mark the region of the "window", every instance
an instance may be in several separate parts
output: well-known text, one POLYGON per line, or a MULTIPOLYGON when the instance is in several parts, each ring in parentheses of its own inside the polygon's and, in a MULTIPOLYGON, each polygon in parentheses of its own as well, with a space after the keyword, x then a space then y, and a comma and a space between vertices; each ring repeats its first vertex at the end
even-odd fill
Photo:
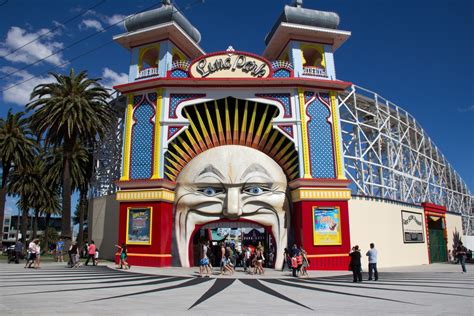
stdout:
POLYGON ((9 227, 8 226, 4 226, 3 230, 4 228, 4 233, 8 233, 9 231, 9 227))

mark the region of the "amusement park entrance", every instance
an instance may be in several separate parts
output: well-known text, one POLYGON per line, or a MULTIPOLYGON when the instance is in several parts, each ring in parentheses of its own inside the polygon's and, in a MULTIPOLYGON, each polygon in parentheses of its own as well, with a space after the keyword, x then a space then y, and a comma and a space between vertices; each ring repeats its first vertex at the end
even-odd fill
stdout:
POLYGON ((243 267, 243 257, 244 259, 243 247, 250 247, 252 255, 259 245, 264 246, 265 267, 274 267, 274 263, 276 256, 276 244, 270 228, 259 225, 260 224, 244 221, 219 221, 206 224, 196 231, 192 240, 192 246, 191 265, 197 266, 200 258, 200 248, 202 243, 209 240, 209 247, 208 256, 212 265, 217 268, 220 264, 221 256, 221 243, 225 245, 227 254, 229 253, 231 261, 235 267, 243 267))

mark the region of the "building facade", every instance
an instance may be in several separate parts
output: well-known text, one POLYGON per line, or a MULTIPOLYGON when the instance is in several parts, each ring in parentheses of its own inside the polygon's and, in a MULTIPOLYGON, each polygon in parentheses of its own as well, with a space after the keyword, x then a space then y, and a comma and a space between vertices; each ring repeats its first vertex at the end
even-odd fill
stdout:
MULTIPOLYGON (((131 265, 163 266, 178 265, 186 267, 197 264, 200 242, 209 240, 217 247, 218 243, 228 241, 238 250, 245 244, 254 245, 263 241, 270 267, 281 268, 283 264, 283 250, 295 244, 305 249, 311 261, 311 269, 348 269, 350 247, 356 243, 366 249, 371 241, 381 249, 381 266, 419 264, 444 260, 454 231, 463 232, 461 213, 471 205, 471 195, 461 178, 447 166, 436 166, 445 173, 436 175, 437 186, 425 178, 433 156, 423 152, 425 162, 409 183, 403 183, 406 158, 411 152, 404 135, 400 140, 401 148, 389 146, 381 131, 388 124, 400 124, 400 111, 389 104, 384 105, 354 92, 358 88, 351 83, 337 79, 334 53, 350 36, 350 32, 337 29, 339 18, 338 14, 302 8, 299 0, 293 6, 286 6, 265 40, 266 48, 262 55, 238 51, 231 47, 219 52, 205 53, 199 46, 200 34, 173 6, 165 2, 161 8, 128 17, 125 22, 127 32, 114 37, 115 41, 130 51, 129 82, 115 87, 126 101, 122 135, 121 176, 115 183, 117 205, 110 209, 118 219, 118 229, 104 229, 105 220, 96 231, 115 233, 119 242, 127 245, 131 265), (396 150, 401 150, 400 159, 396 158, 396 150), (386 115, 374 115, 374 109, 386 115), (443 175, 449 183, 441 182, 443 175)), ((104 215, 108 210, 102 198, 101 211, 104 215)), ((423 134, 412 131, 409 136, 422 138, 423 134)))

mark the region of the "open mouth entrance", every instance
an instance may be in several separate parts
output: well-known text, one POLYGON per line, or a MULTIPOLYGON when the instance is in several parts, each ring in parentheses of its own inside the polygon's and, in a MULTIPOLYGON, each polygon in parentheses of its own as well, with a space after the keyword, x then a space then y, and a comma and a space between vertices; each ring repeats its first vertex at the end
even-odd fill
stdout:
POLYGON ((243 267, 245 258, 243 248, 246 247, 250 248, 251 255, 250 262, 258 247, 263 247, 264 258, 265 258, 264 266, 270 268, 274 267, 277 250, 275 239, 272 233, 271 226, 264 226, 252 221, 244 220, 235 221, 225 220, 220 220, 207 223, 203 225, 196 225, 189 247, 189 256, 190 266, 197 266, 202 255, 201 250, 202 244, 209 240, 209 247, 207 255, 212 266, 219 267, 221 259, 221 243, 224 243, 226 249, 230 248, 231 251, 226 253, 235 267, 243 267))

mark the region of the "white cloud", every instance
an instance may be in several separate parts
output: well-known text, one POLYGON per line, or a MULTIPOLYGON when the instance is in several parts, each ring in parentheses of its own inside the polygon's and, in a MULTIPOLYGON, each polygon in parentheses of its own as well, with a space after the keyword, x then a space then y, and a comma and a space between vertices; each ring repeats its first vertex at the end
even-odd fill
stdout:
MULTIPOLYGON (((10 103, 17 104, 21 106, 25 106, 30 100, 30 95, 34 88, 35 87, 40 84, 53 82, 52 78, 47 76, 43 77, 36 77, 26 82, 16 85, 14 85, 18 83, 29 79, 35 75, 28 72, 23 70, 24 71, 19 71, 8 77, 11 79, 2 83, 1 90, 6 89, 13 85, 13 87, 7 90, 2 92, 2 98, 5 103, 10 103)), ((6 74, 17 71, 15 67, 5 66, 0 68, 0 73, 6 74)))
POLYGON ((102 31, 103 29, 102 25, 99 21, 91 19, 85 19, 84 21, 83 19, 79 25, 80 30, 81 29, 87 29, 91 28, 97 31, 102 31))
POLYGON ((105 15, 93 10, 89 10, 86 14, 87 16, 94 17, 101 25, 104 24, 109 26, 113 25, 121 28, 124 29, 124 27, 123 20, 128 16, 120 14, 105 15))
POLYGON ((52 32, 48 33, 50 29, 41 29, 36 32, 29 32, 19 27, 13 26, 8 32, 4 43, 0 43, 0 56, 4 56, 7 61, 30 64, 46 57, 44 61, 45 62, 58 66, 64 63, 63 57, 62 53, 59 53, 47 58, 47 56, 64 47, 63 43, 51 40, 59 33, 57 32, 52 32), (10 55, 9 54, 14 50, 28 43, 29 44, 10 55), (35 40, 40 34, 46 34, 37 40, 35 40))
POLYGON ((105 21, 110 25, 113 25, 117 23, 117 27, 118 26, 122 25, 119 23, 124 21, 123 20, 127 17, 124 15, 119 14, 115 14, 111 16, 104 16, 105 21))
POLYGON ((106 68, 103 69, 102 75, 102 79, 101 83, 108 89, 112 89, 113 86, 126 83, 128 82, 128 74, 124 73, 118 73, 106 67, 106 68))

